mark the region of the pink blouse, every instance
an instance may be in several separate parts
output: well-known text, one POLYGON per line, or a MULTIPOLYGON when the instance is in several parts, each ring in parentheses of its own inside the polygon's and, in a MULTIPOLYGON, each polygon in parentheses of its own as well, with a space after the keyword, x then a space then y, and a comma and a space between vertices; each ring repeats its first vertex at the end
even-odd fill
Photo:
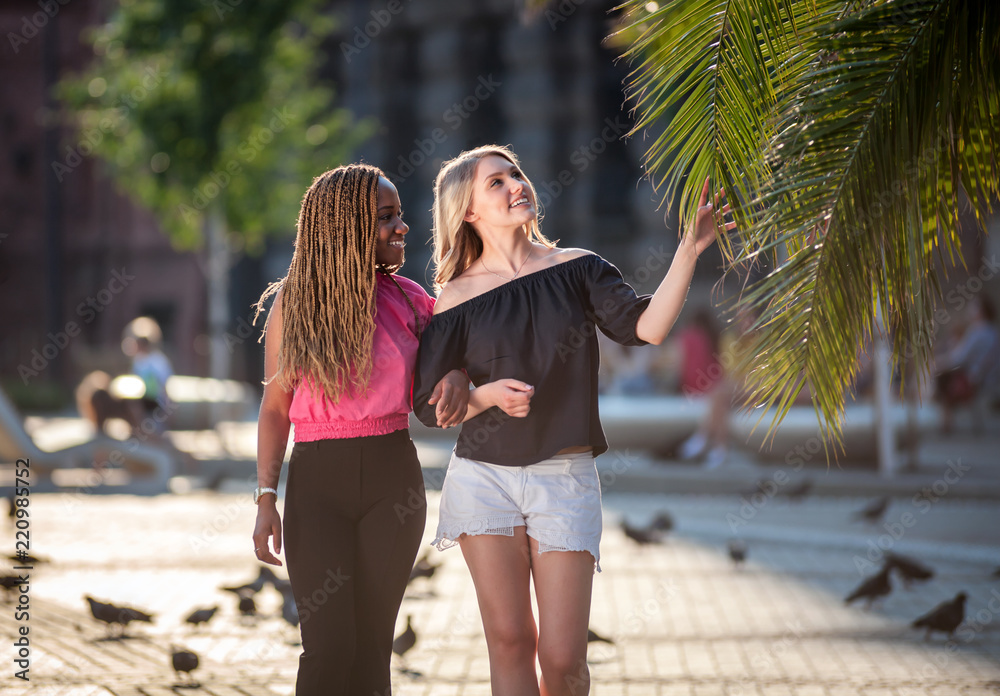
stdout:
MULTIPOLYGON (((295 427, 294 441, 299 442, 383 435, 408 427, 408 415, 412 408, 412 392, 413 374, 419 342, 416 332, 414 311, 390 278, 380 272, 376 274, 376 305, 372 371, 367 394, 355 398, 344 397, 336 404, 331 403, 320 391, 314 391, 310 384, 304 383, 295 389, 288 416, 295 427)), ((435 301, 417 283, 396 274, 396 280, 409 297, 420 319, 420 329, 426 328, 430 321, 435 301)))

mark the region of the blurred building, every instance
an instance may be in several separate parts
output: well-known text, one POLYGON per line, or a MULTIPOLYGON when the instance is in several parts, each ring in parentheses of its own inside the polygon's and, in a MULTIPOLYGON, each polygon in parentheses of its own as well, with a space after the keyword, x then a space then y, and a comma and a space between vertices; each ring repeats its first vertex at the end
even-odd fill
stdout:
POLYGON ((71 387, 90 368, 127 371, 128 361, 119 348, 122 328, 141 313, 156 317, 164 331, 166 349, 181 372, 197 371, 202 361, 193 349, 205 323, 205 281, 195 254, 176 253, 151 216, 115 191, 95 157, 68 157, 68 147, 87 153, 87 142, 69 127, 49 90, 63 76, 87 64, 92 52, 79 40, 86 26, 100 22, 109 5, 103 2, 50 3, 48 15, 41 2, 12 1, 0 5, 3 59, 0 63, 0 135, 3 157, 0 161, 0 309, 0 362, 4 386, 22 395, 51 382, 71 387), (70 163, 70 171, 55 171, 54 162, 70 163))
MULTIPOLYGON (((331 2, 341 26, 317 59, 321 79, 334 86, 338 100, 360 118, 376 118, 379 130, 355 157, 382 167, 396 181, 411 230, 404 274, 430 287, 430 212, 433 180, 442 162, 468 148, 487 143, 511 144, 544 203, 543 232, 561 245, 589 247, 613 261, 639 289, 651 291, 664 273, 676 243, 676 229, 665 230, 655 194, 641 173, 643 138, 622 139, 631 126, 622 85, 628 69, 603 42, 612 27, 614 0, 561 0, 526 19, 522 2, 507 0, 468 4, 444 0, 331 2)), ((48 90, 61 76, 86 64, 91 53, 79 40, 86 26, 102 21, 113 2, 56 2, 56 16, 47 17, 36 0, 11 0, 0 6, 2 36, 23 36, 24 42, 4 39, 0 71, 2 159, 0 165, 0 315, 0 377, 5 385, 25 385, 23 365, 40 374, 26 380, 52 380, 69 388, 89 369, 127 366, 118 348, 122 326, 139 314, 153 315, 163 326, 167 351, 178 373, 205 374, 207 311, 204 255, 175 252, 152 218, 116 192, 95 158, 84 157, 70 173, 56 173, 52 166, 81 136, 66 127, 48 90), (69 337, 70 324, 80 331, 69 337)), ((280 230, 263 259, 235 256, 229 301, 234 377, 258 383, 262 349, 248 323, 249 307, 268 282, 282 276, 290 259, 294 229, 280 230)), ((692 302, 705 303, 718 272, 719 256, 713 251, 699 266, 692 302)), ((973 238, 967 257, 975 268, 983 252, 973 238)))

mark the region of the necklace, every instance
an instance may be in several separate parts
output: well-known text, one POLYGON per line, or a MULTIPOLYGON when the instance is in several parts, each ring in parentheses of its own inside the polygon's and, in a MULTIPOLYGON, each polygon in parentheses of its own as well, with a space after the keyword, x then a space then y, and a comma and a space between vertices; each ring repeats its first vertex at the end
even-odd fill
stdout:
POLYGON ((533 252, 533 246, 529 253, 521 263, 512 277, 509 278, 501 275, 489 269, 483 261, 483 257, 480 255, 480 261, 486 271, 503 280, 510 281, 518 277, 526 262, 531 256, 533 252))

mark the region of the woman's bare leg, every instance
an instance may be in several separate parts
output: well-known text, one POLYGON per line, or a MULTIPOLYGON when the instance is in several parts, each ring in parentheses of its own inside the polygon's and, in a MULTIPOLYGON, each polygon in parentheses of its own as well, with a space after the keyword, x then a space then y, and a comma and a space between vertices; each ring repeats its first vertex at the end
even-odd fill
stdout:
POLYGON ((539 688, 535 665, 537 633, 530 602, 530 563, 528 541, 525 527, 515 527, 513 537, 494 535, 460 536, 459 542, 474 582, 489 651, 492 696, 538 696, 539 688))
POLYGON ((538 658, 542 673, 540 692, 542 696, 586 696, 590 689, 590 676, 587 664, 587 641, 594 571, 594 558, 590 553, 579 551, 550 551, 538 554, 538 541, 530 537, 532 572, 539 614, 538 658))

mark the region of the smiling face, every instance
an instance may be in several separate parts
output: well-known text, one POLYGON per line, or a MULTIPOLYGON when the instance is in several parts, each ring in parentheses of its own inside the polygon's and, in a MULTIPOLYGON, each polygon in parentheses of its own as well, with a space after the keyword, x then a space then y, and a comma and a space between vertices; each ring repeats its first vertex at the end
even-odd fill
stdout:
POLYGON ((513 163, 498 155, 491 155, 479 160, 474 178, 472 198, 465 219, 479 229, 497 229, 521 227, 536 218, 537 212, 530 188, 523 174, 513 163))
POLYGON ((376 245, 376 264, 397 267, 404 263, 404 237, 410 228, 402 219, 403 213, 397 190, 393 184, 383 177, 380 177, 378 187, 377 215, 378 225, 378 237, 376 245))

